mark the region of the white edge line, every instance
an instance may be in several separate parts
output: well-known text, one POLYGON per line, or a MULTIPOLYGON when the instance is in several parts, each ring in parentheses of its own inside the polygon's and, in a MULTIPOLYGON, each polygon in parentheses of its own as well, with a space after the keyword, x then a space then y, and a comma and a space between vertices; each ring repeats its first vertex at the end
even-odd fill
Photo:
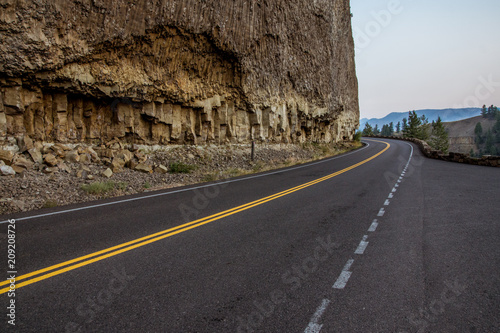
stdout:
MULTIPOLYGON (((283 170, 280 170, 262 174, 230 180, 204 185, 183 189, 150 195, 142 196, 137 198, 125 199, 102 204, 99 204, 61 211, 24 217, 15 219, 17 221, 29 220, 44 217, 57 215, 90 209, 113 205, 123 203, 147 199, 155 197, 164 196, 204 188, 242 181, 252 179, 263 177, 275 174, 282 173, 299 169, 323 163, 327 162, 357 153, 369 147, 371 145, 365 142, 366 146, 351 152, 342 155, 329 158, 320 161, 283 170)), ((9 222, 9 220, 0 221, 0 224, 4 224, 9 222)))

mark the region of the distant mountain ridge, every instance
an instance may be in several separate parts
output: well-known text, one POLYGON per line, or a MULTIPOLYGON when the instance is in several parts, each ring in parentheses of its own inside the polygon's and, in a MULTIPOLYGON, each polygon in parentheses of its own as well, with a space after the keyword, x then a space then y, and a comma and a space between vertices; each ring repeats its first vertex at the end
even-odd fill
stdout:
MULTIPOLYGON (((449 109, 431 109, 415 110, 418 116, 425 115, 430 121, 437 120, 439 116, 443 122, 448 122, 457 121, 481 115, 481 108, 469 108, 453 109, 449 109)), ((363 130, 367 121, 374 128, 376 124, 380 130, 384 124, 394 123, 394 128, 398 122, 402 122, 403 118, 408 118, 408 111, 406 112, 393 112, 382 118, 370 118, 372 119, 362 118, 360 121, 360 130, 363 130)))

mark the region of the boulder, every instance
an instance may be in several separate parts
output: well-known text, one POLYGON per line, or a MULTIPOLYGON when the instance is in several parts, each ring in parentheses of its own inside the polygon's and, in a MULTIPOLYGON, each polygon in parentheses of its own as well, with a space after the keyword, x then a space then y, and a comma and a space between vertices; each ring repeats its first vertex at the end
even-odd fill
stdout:
POLYGON ((111 169, 113 172, 114 173, 122 172, 125 165, 126 164, 124 160, 120 158, 116 157, 115 157, 112 162, 111 165, 111 169))
POLYGON ((153 171, 152 167, 151 166, 144 163, 140 163, 136 166, 135 166, 134 170, 146 173, 152 173, 153 171))
POLYGON ((27 170, 24 168, 19 166, 13 165, 11 166, 13 170, 14 170, 16 174, 25 174, 23 173, 27 170))
POLYGON ((135 152, 135 156, 139 162, 139 163, 143 163, 147 161, 148 158, 147 157, 144 153, 139 152, 135 152))
POLYGON ((15 170, 10 166, 6 165, 2 165, 4 166, 0 166, 0 174, 4 176, 11 176, 16 174, 15 170))
POLYGON ((67 152, 66 152, 64 157, 65 161, 72 163, 79 163, 80 161, 80 156, 77 150, 72 150, 67 152))
POLYGON ((107 168, 102 174, 104 177, 109 178, 113 175, 113 173, 111 169, 109 168, 107 168))
POLYGON ((31 148, 33 149, 28 150, 28 152, 35 163, 43 164, 43 158, 41 153, 39 149, 35 148, 31 148))
POLYGON ((126 164, 127 167, 131 169, 135 169, 135 167, 139 164, 135 158, 131 160, 127 163, 126 164))
POLYGON ((91 161, 95 163, 100 162, 100 160, 99 156, 95 150, 91 147, 87 147, 85 150, 85 153, 89 154, 91 158, 91 161))
POLYGON ((90 164, 92 160, 90 155, 88 153, 84 153, 79 155, 80 161, 80 163, 86 164, 90 164))
POLYGON ((168 173, 168 169, 167 167, 163 165, 159 165, 159 166, 155 168, 155 170, 157 173, 164 174, 168 173))
POLYGON ((14 159, 13 160, 13 165, 24 168, 25 169, 32 169, 33 167, 33 162, 30 161, 23 156, 21 155, 16 155, 14 159))
POLYGON ((52 154, 49 153, 44 156, 44 160, 45 164, 46 164, 51 167, 55 167, 58 163, 58 159, 52 154))
POLYGON ((114 150, 119 150, 123 149, 123 145, 118 138, 115 137, 115 138, 107 143, 106 142, 106 147, 107 147, 114 150))
POLYGON ((0 149, 0 160, 4 161, 7 165, 9 165, 11 164, 14 157, 14 153, 12 151, 8 150, 6 150, 0 149))
POLYGON ((71 170, 70 169, 65 163, 61 161, 62 162, 58 163, 57 168, 58 166, 59 170, 64 171, 69 174, 71 173, 71 170))
POLYGON ((19 152, 22 153, 23 153, 33 148, 34 146, 32 139, 27 135, 23 135, 25 136, 19 136, 17 139, 17 144, 19 148, 19 152))
POLYGON ((134 154, 128 150, 122 149, 116 153, 115 157, 121 159, 126 163, 127 163, 134 158, 134 154))

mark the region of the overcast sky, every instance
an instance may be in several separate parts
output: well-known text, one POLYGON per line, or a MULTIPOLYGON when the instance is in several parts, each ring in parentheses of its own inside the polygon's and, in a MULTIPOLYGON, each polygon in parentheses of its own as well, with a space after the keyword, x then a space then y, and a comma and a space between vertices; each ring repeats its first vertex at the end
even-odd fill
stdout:
POLYGON ((494 104, 500 106, 500 0, 351 0, 353 33, 356 47, 356 67, 359 84, 360 109, 362 118, 382 117, 389 113, 431 108, 453 108, 488 105, 494 104))

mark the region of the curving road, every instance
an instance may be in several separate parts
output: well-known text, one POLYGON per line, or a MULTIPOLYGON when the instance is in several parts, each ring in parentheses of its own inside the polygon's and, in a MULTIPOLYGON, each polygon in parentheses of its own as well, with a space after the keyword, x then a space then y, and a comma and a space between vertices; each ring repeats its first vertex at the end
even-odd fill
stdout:
POLYGON ((0 303, 5 331, 28 332, 465 332, 500 332, 500 204, 500 169, 459 164, 427 159, 413 146, 403 141, 366 139, 367 146, 357 151, 320 162, 208 185, 189 187, 12 216, 0 216, 1 271, 6 277, 0 285, 0 303), (8 225, 15 225, 16 267, 7 267, 8 225), (8 270, 16 277, 14 296, 9 297, 8 270), (15 305, 15 318, 7 316, 12 299, 15 305))

